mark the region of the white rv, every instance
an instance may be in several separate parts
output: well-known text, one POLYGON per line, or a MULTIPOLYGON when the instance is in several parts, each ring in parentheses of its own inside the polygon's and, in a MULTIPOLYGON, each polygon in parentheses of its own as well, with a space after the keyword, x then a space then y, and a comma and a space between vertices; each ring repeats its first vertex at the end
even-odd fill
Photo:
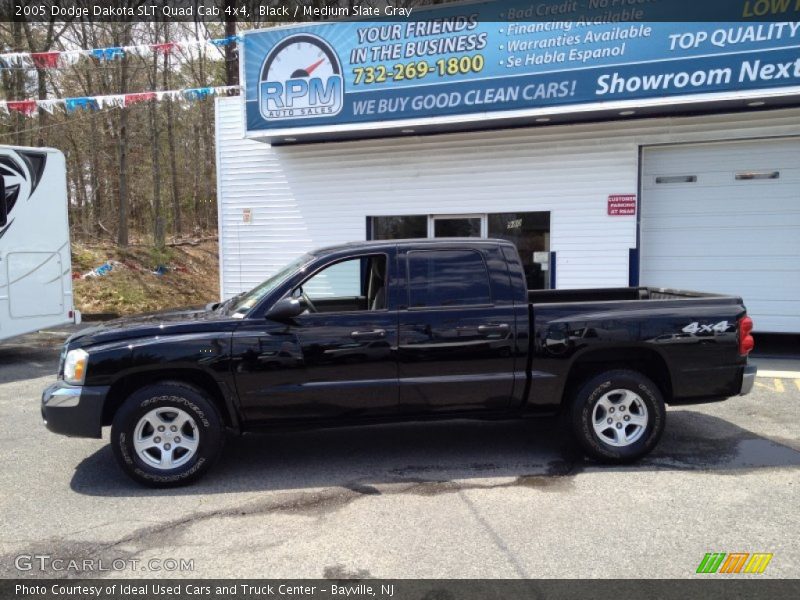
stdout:
POLYGON ((80 322, 80 315, 73 306, 65 157, 56 149, 0 146, 0 341, 23 334, 66 323, 80 322))

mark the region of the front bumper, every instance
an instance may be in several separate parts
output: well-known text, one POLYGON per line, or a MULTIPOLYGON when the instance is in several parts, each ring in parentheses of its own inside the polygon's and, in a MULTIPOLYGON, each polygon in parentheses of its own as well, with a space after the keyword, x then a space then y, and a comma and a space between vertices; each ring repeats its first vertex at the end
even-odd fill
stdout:
POLYGON ((41 407, 42 417, 47 428, 52 432, 74 437, 101 438, 103 407, 109 386, 72 386, 62 381, 58 381, 43 391, 41 407))
POLYGON ((741 388, 739 395, 743 396, 749 394, 752 390, 755 380, 757 372, 757 367, 754 365, 745 365, 744 370, 741 388))

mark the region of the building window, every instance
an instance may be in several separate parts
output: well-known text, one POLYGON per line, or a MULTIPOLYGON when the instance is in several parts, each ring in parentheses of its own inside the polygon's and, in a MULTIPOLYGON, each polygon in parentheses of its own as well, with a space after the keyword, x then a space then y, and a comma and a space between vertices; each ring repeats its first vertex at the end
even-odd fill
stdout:
POLYGON ((515 245, 519 253, 527 279, 529 289, 550 289, 549 269, 550 253, 550 212, 520 212, 488 214, 488 237, 507 240, 515 245))
POLYGON ((409 215, 407 216, 380 216, 371 218, 372 224, 372 239, 377 240, 408 239, 421 238, 427 237, 428 218, 427 215, 409 215))
POLYGON ((413 251, 408 254, 409 300, 409 308, 434 308, 475 305, 491 305, 491 297, 488 271, 481 254, 473 250, 436 250, 434 251, 413 251))
POLYGON ((453 237, 457 238, 462 237, 467 238, 472 237, 481 238, 482 217, 458 217, 450 218, 438 216, 434 218, 434 226, 433 237, 440 238, 453 237))
POLYGON ((695 183, 699 180, 696 175, 681 175, 677 176, 659 176, 655 178, 655 184, 670 184, 691 183, 695 183))
POLYGON ((780 171, 749 171, 745 172, 736 173, 735 178, 738 181, 744 181, 776 179, 780 179, 780 171))
POLYGON ((372 239, 377 240, 407 239, 433 237, 437 238, 458 237, 485 237, 508 240, 514 244, 519 252, 528 283, 528 289, 551 289, 550 258, 550 211, 539 212, 518 212, 471 215, 416 215, 367 217, 372 239))

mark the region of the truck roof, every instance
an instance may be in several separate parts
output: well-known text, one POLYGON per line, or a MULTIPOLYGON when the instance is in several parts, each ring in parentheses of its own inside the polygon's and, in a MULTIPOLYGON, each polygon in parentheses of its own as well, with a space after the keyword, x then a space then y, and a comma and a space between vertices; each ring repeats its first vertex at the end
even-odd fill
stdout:
POLYGON ((414 246, 435 245, 440 246, 452 244, 485 245, 496 245, 500 244, 514 247, 511 241, 499 239, 491 238, 447 237, 449 238, 419 238, 388 240, 355 241, 321 248, 312 251, 312 254, 317 255, 331 253, 356 248, 367 248, 387 246, 397 246, 401 247, 410 246, 414 246))

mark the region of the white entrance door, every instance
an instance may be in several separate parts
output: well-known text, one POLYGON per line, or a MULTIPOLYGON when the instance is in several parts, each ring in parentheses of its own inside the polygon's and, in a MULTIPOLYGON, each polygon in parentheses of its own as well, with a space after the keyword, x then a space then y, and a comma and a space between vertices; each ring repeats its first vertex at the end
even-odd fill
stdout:
POLYGON ((726 293, 743 297, 757 332, 800 333, 800 139, 782 139, 644 148, 643 152, 641 218, 641 285, 726 293))

